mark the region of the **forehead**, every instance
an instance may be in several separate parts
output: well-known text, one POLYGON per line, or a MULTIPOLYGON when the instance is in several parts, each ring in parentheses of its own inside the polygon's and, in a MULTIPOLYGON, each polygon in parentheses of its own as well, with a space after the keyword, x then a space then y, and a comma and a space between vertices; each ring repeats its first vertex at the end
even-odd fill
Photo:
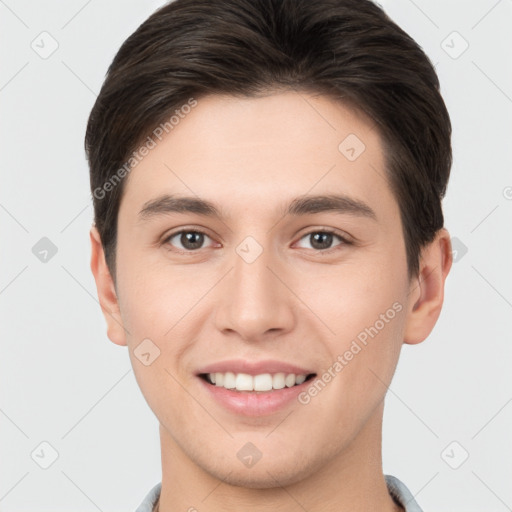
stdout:
POLYGON ((158 138, 151 134, 154 145, 128 175, 122 203, 141 206, 146 202, 165 193, 178 193, 197 196, 214 201, 227 210, 229 206, 259 208, 267 210, 277 203, 281 206, 284 199, 309 194, 342 193, 358 199, 376 202, 393 201, 387 182, 381 139, 371 120, 354 109, 326 97, 294 92, 284 92, 256 98, 243 98, 228 96, 209 96, 199 99, 195 107, 175 117, 172 128, 158 138))

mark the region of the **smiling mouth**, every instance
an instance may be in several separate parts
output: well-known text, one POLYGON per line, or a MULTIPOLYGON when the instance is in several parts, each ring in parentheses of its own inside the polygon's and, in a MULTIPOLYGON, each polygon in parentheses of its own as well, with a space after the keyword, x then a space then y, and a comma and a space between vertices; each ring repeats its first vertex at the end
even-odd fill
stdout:
POLYGON ((268 373, 256 375, 251 375, 244 373, 222 372, 210 373, 199 374, 199 377, 206 381, 210 385, 218 387, 222 387, 231 391, 256 394, 260 393, 271 392, 302 385, 315 377, 316 373, 306 374, 283 373, 281 372, 272 374, 268 373))

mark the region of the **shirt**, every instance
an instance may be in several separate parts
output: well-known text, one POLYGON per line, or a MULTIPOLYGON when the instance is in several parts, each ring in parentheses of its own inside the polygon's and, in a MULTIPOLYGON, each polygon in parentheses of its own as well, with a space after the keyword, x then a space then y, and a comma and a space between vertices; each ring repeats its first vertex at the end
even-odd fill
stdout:
MULTIPOLYGON (((398 478, 390 475, 385 475, 385 478, 389 493, 397 503, 403 507, 406 512, 422 512, 422 511, 409 490, 398 478)), ((135 512, 153 512, 155 506, 160 495, 161 487, 161 483, 154 486, 135 512)))

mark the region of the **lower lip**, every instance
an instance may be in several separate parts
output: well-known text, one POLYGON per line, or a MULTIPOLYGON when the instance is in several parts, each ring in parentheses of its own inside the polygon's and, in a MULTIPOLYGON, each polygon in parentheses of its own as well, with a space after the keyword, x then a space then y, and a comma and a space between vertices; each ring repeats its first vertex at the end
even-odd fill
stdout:
POLYGON ((299 385, 287 388, 265 392, 257 392, 235 391, 227 389, 223 387, 210 384, 200 377, 198 377, 207 391, 218 403, 230 411, 240 415, 251 416, 260 416, 273 414, 283 409, 292 403, 297 397, 310 384, 311 379, 299 385))

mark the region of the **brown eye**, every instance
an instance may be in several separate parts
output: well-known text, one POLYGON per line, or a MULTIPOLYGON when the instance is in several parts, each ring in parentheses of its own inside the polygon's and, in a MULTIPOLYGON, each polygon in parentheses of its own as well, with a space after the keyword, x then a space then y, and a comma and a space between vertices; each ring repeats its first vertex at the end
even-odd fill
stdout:
POLYGON ((340 245, 346 244, 350 243, 345 239, 339 235, 331 231, 312 231, 301 238, 301 240, 308 240, 310 244, 310 247, 304 247, 315 249, 320 251, 323 250, 327 250, 333 248, 332 244, 336 238, 341 241, 333 247, 340 245))
POLYGON ((186 251, 192 251, 196 250, 201 249, 203 245, 206 238, 210 239, 206 234, 199 231, 191 230, 184 230, 173 234, 167 238, 165 242, 181 250, 186 251), (175 244, 181 244, 177 246, 175 244))

